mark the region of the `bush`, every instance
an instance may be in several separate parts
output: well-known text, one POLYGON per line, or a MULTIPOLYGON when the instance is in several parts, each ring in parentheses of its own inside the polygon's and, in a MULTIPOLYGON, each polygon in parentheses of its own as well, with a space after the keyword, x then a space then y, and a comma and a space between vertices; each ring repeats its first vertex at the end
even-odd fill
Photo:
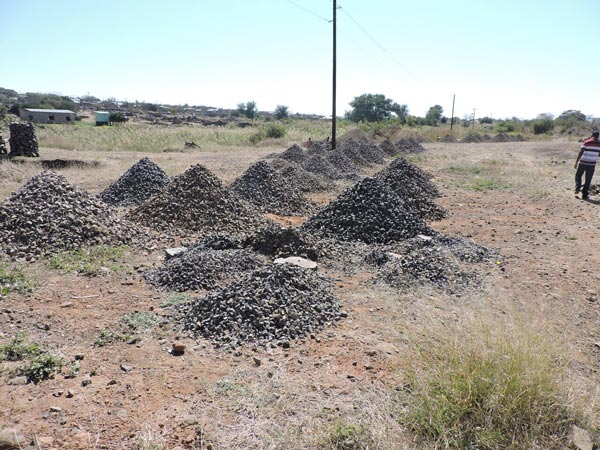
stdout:
POLYGON ((7 344, 0 346, 0 361, 18 361, 30 357, 38 356, 42 351, 38 344, 25 344, 25 338, 24 334, 19 333, 7 344))
POLYGON ((533 131, 535 135, 543 134, 549 132, 554 128, 554 124, 552 120, 548 119, 539 119, 533 122, 533 131))
POLYGON ((47 353, 42 353, 36 357, 28 364, 19 369, 19 374, 26 376, 28 381, 35 383, 52 378, 55 374, 59 372, 62 366, 62 359, 58 356, 47 353))
POLYGON ((558 351, 550 347, 538 337, 526 335, 516 336, 493 336, 488 329, 452 343, 445 336, 441 342, 431 343, 431 348, 418 352, 418 365, 412 371, 407 398, 407 408, 403 420, 415 434, 444 448, 512 449, 531 448, 563 448, 571 424, 575 423, 575 415, 570 407, 563 387, 567 363, 561 359, 558 351))
POLYGON ((0 262, 0 295, 6 295, 11 292, 14 291, 25 294, 32 291, 34 283, 19 269, 15 267, 9 268, 0 262))
POLYGON ((269 138, 282 138, 286 135, 286 131, 284 127, 280 125, 272 124, 270 124, 270 125, 266 127, 265 132, 266 137, 269 138))

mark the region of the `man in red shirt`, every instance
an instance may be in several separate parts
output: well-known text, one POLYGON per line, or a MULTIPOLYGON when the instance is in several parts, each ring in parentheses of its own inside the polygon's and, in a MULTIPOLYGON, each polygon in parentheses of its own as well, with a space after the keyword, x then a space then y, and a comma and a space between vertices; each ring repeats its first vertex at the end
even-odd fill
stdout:
POLYGON ((591 138, 584 141, 582 145, 575 164, 576 171, 575 180, 576 184, 575 195, 582 191, 582 199, 589 199, 589 191, 597 160, 600 154, 600 142, 599 138, 600 134, 598 131, 594 131, 591 138), (582 188, 582 177, 585 172, 585 182, 582 188))

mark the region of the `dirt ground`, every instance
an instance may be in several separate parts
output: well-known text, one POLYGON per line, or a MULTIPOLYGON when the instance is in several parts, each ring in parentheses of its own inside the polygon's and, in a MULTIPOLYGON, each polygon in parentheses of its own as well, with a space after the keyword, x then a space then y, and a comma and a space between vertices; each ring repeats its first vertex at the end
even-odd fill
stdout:
MULTIPOLYGON (((391 413, 393 392, 402 386, 410 360, 412 339, 440 327, 467 332, 473 324, 484 320, 508 331, 519 326, 535 331, 562 348, 569 363, 569 384, 573 401, 582 404, 592 423, 598 426, 599 336, 600 198, 584 201, 574 197, 573 165, 578 148, 576 141, 478 144, 424 144, 427 152, 410 157, 415 164, 431 172, 444 195, 438 202, 450 213, 448 219, 430 225, 439 232, 468 239, 501 252, 501 261, 479 267, 484 279, 482 288, 459 295, 446 294, 421 285, 403 293, 370 284, 368 274, 335 275, 335 291, 349 316, 313 339, 293 343, 290 349, 267 350, 247 347, 231 354, 214 348, 206 341, 192 341, 167 322, 140 335, 138 340, 93 346, 101 330, 111 329, 125 314, 146 310, 168 317, 169 310, 160 306, 168 296, 145 283, 139 272, 162 262, 164 247, 150 253, 133 252, 126 257, 127 270, 91 277, 50 269, 46 261, 33 264, 26 269, 41 281, 29 297, 12 293, 0 300, 0 343, 6 343, 19 332, 26 331, 28 341, 41 343, 70 361, 81 357, 79 374, 72 379, 60 375, 38 384, 9 385, 16 362, 0 365, 0 429, 11 427, 24 437, 24 446, 43 449, 250 449, 319 448, 318 441, 336 421, 353 418, 369 424, 378 449, 419 448, 391 413), (174 341, 186 344, 185 354, 176 357, 169 352, 174 341)), ((183 172, 191 163, 202 163, 228 183, 256 160, 275 150, 150 155, 170 175, 183 172)), ((41 149, 44 158, 66 157, 102 161, 101 167, 59 169, 72 182, 96 194, 140 158, 140 154, 97 154, 41 149)), ((0 201, 40 169, 33 167, 3 168, 0 201)), ((325 203, 333 194, 318 199, 325 203)))

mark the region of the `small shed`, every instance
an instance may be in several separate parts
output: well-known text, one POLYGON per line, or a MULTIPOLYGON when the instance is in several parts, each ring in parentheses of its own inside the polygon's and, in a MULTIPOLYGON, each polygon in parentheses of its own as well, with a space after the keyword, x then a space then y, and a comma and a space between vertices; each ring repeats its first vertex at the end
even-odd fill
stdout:
POLYGON ((48 109, 44 109, 22 108, 20 111, 20 118, 34 123, 51 124, 63 124, 74 123, 76 117, 76 113, 70 110, 48 109))
POLYGON ((105 125, 109 125, 110 117, 110 112, 104 111, 95 111, 95 115, 96 123, 97 126, 105 125))

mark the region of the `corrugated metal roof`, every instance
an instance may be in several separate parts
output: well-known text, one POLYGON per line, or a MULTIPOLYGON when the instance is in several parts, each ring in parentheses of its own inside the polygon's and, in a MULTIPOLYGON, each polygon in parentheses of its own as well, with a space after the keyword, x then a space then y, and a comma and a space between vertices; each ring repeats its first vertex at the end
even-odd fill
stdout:
POLYGON ((24 108, 25 111, 40 113, 62 113, 75 114, 73 111, 69 110, 49 109, 38 109, 24 108))

